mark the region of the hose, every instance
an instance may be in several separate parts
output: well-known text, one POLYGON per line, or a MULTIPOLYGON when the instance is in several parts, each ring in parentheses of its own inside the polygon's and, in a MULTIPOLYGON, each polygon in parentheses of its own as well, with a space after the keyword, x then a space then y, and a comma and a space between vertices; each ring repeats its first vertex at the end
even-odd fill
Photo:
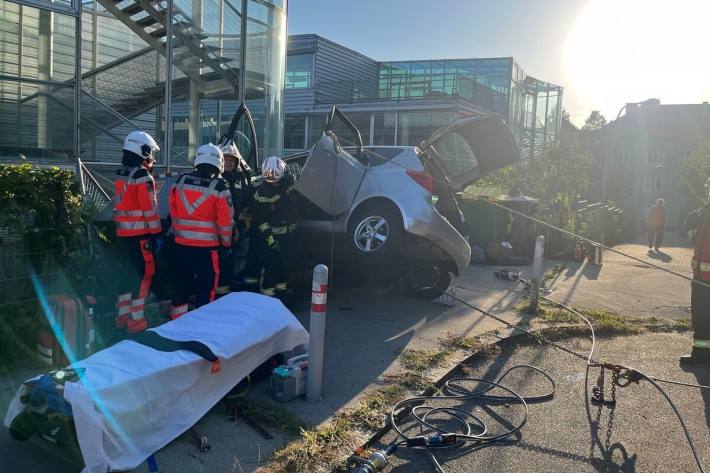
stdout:
POLYGON ((447 380, 443 387, 443 394, 439 396, 419 396, 406 399, 396 404, 392 409, 389 416, 391 425, 398 435, 397 447, 403 448, 424 448, 438 472, 445 473, 443 467, 433 454, 435 450, 459 447, 471 441, 479 445, 501 441, 519 432, 528 421, 528 403, 537 403, 549 401, 554 397, 556 386, 552 377, 543 370, 531 365, 522 364, 514 366, 505 371, 496 381, 490 381, 482 378, 458 377, 447 380), (489 430, 485 423, 473 413, 474 407, 492 404, 521 404, 524 409, 521 420, 513 427, 497 435, 489 435, 489 430), (512 371, 526 369, 542 374, 552 388, 544 394, 535 396, 523 396, 501 383, 512 371), (419 426, 421 436, 412 437, 407 435, 399 420, 400 414, 407 409, 419 426), (442 429, 431 423, 428 419, 434 414, 450 416, 450 419, 459 424, 460 428, 458 432, 442 429), (445 402, 450 401, 472 401, 475 403, 468 411, 458 407, 436 407, 426 404, 427 401, 445 402), (471 392, 461 385, 465 383, 485 384, 485 388, 471 392), (496 388, 503 390, 507 395, 494 395, 486 394, 496 388), (424 435, 425 431, 430 435, 424 435))

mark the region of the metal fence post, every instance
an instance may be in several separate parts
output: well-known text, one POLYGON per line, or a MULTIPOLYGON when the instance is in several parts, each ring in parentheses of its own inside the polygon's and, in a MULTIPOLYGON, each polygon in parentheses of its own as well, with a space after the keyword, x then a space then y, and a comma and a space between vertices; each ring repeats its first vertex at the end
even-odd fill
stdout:
POLYGON ((536 238, 532 271, 532 275, 530 287, 529 298, 530 304, 529 308, 532 313, 537 312, 539 301, 539 295, 540 283, 543 272, 544 251, 545 237, 541 235, 536 238))
POLYGON ((306 400, 312 402, 322 400, 322 381, 323 361, 326 309, 328 286, 328 269, 325 265, 319 264, 313 269, 312 295, 312 299, 309 332, 310 332, 309 343, 309 360, 307 381, 306 400))

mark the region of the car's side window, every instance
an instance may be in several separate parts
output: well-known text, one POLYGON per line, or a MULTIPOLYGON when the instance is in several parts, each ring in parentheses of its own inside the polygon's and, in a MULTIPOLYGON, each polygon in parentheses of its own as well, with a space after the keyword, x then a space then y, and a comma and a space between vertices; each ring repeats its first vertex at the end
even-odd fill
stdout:
POLYGON ((439 156, 445 165, 451 176, 459 176, 475 170, 479 164, 474 152, 464 138, 456 132, 453 132, 440 140, 436 145, 439 156))

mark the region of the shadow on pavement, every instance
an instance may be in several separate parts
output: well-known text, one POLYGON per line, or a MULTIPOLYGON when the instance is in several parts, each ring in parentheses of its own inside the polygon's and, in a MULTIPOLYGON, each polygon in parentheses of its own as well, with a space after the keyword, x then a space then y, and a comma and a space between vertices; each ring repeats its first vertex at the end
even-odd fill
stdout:
MULTIPOLYGON (((706 386, 710 386, 710 367, 699 366, 686 369, 686 371, 694 375, 697 380, 697 384, 706 386)), ((706 389, 700 389, 702 399, 703 399, 705 409, 704 409, 707 425, 710 430, 710 390, 706 389)), ((693 389, 692 387, 687 389, 693 389)))
POLYGON ((672 256, 671 255, 659 250, 660 251, 655 251, 649 250, 647 254, 650 258, 662 261, 663 262, 669 262, 673 260, 672 256))

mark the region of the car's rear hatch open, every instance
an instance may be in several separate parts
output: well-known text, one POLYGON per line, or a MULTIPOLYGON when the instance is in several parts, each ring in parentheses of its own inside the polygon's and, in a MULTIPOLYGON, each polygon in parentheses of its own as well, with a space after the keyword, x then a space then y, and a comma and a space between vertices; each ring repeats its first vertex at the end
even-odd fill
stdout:
POLYGON ((479 115, 457 119, 449 125, 438 130, 426 141, 422 143, 421 150, 426 153, 436 161, 446 178, 451 189, 456 192, 464 189, 484 174, 515 164, 520 160, 520 154, 518 146, 510 129, 500 118, 490 115, 479 115))

